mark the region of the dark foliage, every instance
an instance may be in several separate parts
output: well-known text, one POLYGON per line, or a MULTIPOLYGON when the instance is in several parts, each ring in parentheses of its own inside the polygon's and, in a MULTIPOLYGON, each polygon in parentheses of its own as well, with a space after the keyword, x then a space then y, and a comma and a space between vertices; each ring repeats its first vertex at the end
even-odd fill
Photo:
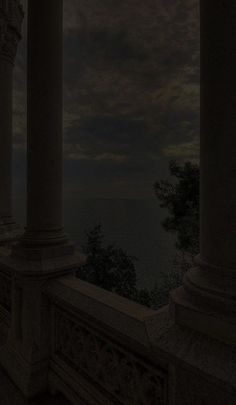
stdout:
POLYGON ((151 291, 144 289, 138 289, 136 286, 137 281, 135 265, 134 264, 136 258, 128 255, 126 251, 111 244, 105 246, 101 225, 97 225, 91 230, 86 233, 87 238, 86 243, 82 248, 83 252, 86 256, 87 260, 85 264, 78 269, 77 276, 84 280, 137 302, 143 305, 157 309, 169 302, 169 295, 171 290, 179 287, 182 283, 184 273, 191 267, 193 257, 198 253, 199 247, 199 167, 189 162, 186 163, 182 166, 178 165, 175 161, 171 161, 169 166, 171 175, 175 177, 175 181, 162 180, 155 183, 154 188, 157 196, 160 202, 160 207, 167 209, 169 215, 163 222, 163 226, 165 230, 176 234, 177 240, 176 244, 177 250, 176 256, 173 263, 173 268, 167 273, 161 273, 160 280, 151 291))
POLYGON ((86 233, 87 239, 86 243, 82 248, 84 254, 86 255, 87 259, 86 263, 78 269, 77 276, 82 279, 103 288, 114 292, 125 297, 133 297, 136 292, 136 272, 134 264, 135 258, 130 256, 122 249, 110 244, 111 245, 104 246, 104 238, 101 225, 97 225, 93 229, 86 233))
POLYGON ((179 165, 174 161, 171 161, 169 165, 170 173, 175 179, 174 183, 167 180, 162 180, 155 183, 154 189, 160 202, 160 207, 167 209, 169 216, 166 217, 162 224, 165 230, 176 234, 176 245, 177 251, 173 263, 173 268, 167 273, 161 273, 160 281, 151 292, 151 299, 152 307, 157 308, 163 305, 168 304, 169 300, 170 291, 179 287, 183 282, 183 277, 185 273, 193 264, 193 258, 199 251, 199 179, 200 175, 199 166, 187 161, 183 166, 179 165))
POLYGON ((160 202, 160 207, 168 209, 169 215, 162 224, 167 231, 175 233, 177 237, 176 248, 188 255, 193 256, 197 254, 199 250, 199 166, 188 162, 182 166, 178 165, 175 161, 171 161, 169 166, 170 174, 176 178, 174 182, 171 182, 167 180, 162 180, 155 183, 154 188, 157 196, 160 202))

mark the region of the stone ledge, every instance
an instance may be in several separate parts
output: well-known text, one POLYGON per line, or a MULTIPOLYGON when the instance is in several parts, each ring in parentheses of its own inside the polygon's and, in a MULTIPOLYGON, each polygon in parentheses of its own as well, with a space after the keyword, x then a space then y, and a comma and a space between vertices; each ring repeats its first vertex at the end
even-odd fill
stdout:
MULTIPOLYGON (((158 319, 156 323, 160 325, 159 332, 153 341, 153 350, 157 355, 161 352, 168 362, 172 364, 178 370, 183 369, 188 373, 192 373, 203 379, 208 384, 212 385, 212 391, 214 394, 214 387, 217 387, 228 395, 232 395, 233 401, 228 403, 233 405, 236 404, 236 349, 231 346, 191 329, 183 326, 175 325, 168 308, 164 308, 162 311, 158 311, 158 319)), ((209 402, 205 404, 218 404, 218 402, 209 402)))
POLYGON ((70 254, 59 257, 51 258, 46 258, 39 260, 28 260, 23 257, 17 257, 11 256, 11 254, 5 251, 6 254, 0 256, 0 266, 5 272, 9 272, 15 276, 26 277, 29 279, 35 279, 44 278, 57 277, 70 271, 75 271, 80 264, 84 262, 85 258, 80 252, 76 252, 70 255, 70 254))
POLYGON ((155 334, 156 318, 157 312, 139 304, 96 286, 74 277, 69 276, 48 282, 43 291, 49 296, 49 299, 75 314, 84 314, 85 317, 90 317, 100 323, 107 326, 147 347, 150 347, 151 337, 155 334))

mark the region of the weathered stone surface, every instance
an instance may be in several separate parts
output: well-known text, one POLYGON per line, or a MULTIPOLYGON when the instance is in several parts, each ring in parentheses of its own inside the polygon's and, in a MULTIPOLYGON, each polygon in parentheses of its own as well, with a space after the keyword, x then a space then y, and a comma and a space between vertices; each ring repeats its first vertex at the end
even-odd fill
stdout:
POLYGON ((176 379, 175 382, 175 405, 223 405, 221 404, 230 405, 234 405, 236 400, 236 395, 219 388, 215 383, 204 378, 202 374, 197 372, 192 372, 188 369, 185 369, 180 367, 176 367, 175 372, 176 379))
MULTIPOLYGON (((60 395, 55 397, 49 394, 45 394, 30 401, 24 398, 24 397, 17 387, 13 383, 2 368, 0 368, 0 401, 1 405, 59 405, 70 405, 70 403, 67 399, 60 395)), ((79 404, 77 405, 84 405, 83 403, 79 404)))
POLYGON ((71 277, 64 277, 59 280, 51 281, 45 287, 45 292, 52 308, 52 324, 53 336, 51 369, 49 379, 50 385, 72 399, 73 403, 77 403, 77 396, 84 399, 89 404, 128 404, 168 405, 168 396, 167 388, 169 379, 168 363, 162 361, 160 356, 157 361, 153 358, 150 336, 153 336, 153 329, 149 325, 155 323, 156 312, 102 289, 71 277))
POLYGON ((14 64, 18 43, 21 38, 21 27, 24 15, 23 9, 21 4, 19 0, 1 0, 0 3, 0 59, 4 59, 12 64, 14 64))
POLYGON ((79 310, 103 324, 115 329, 118 332, 128 336, 143 345, 149 347, 149 324, 157 312, 150 309, 105 290, 74 277, 64 277, 62 278, 53 280, 49 282, 45 286, 44 292, 52 298, 53 302, 57 302, 64 307, 71 307, 79 310))
POLYGON ((76 405, 76 393, 87 399, 89 404, 115 403, 128 404, 139 403, 140 398, 147 404, 167 404, 184 405, 210 405, 221 404, 224 398, 226 405, 234 405, 236 401, 236 349, 215 339, 206 336, 196 331, 175 324, 169 312, 169 308, 165 307, 158 311, 152 311, 137 304, 79 280, 75 281, 68 277, 64 277, 59 280, 50 281, 45 288, 45 293, 49 296, 53 306, 53 333, 54 339, 52 361, 52 370, 50 374, 50 384, 67 395, 71 394, 72 402, 76 405), (134 388, 137 397, 132 397, 132 379, 138 382, 139 358, 143 360, 145 365, 141 374, 145 380, 145 366, 150 378, 147 392, 134 388), (126 396, 120 397, 122 390, 118 384, 126 377, 128 372, 130 384, 126 396), (160 388, 161 395, 155 397, 155 390, 150 389, 156 373, 159 379, 153 385, 160 388), (127 356, 125 363, 127 367, 126 372, 121 365, 120 361, 126 350, 127 356), (110 383, 110 389, 106 388, 106 375, 110 383), (102 394, 104 388, 107 393, 103 398, 102 394), (108 363, 104 364, 105 358, 108 363))
POLYGON ((236 25, 235 2, 231 0, 201 0, 201 8, 201 127, 200 136, 201 140, 200 163, 200 254, 196 259, 196 266, 187 273, 184 279, 184 286, 172 294, 172 312, 177 323, 197 330, 213 338, 217 338, 234 346, 236 345, 236 186, 236 161, 235 157, 236 143, 235 131, 236 127, 235 107, 236 103, 236 78, 235 74, 236 62, 236 25))
MULTIPOLYGON (((17 259, 8 254, 1 257, 1 265, 0 282, 2 277, 2 285, 9 285, 5 275, 11 274, 11 303, 10 324, 8 338, 4 347, 0 349, 0 362, 13 380, 15 384, 19 387, 27 398, 31 398, 36 395, 43 392, 47 389, 50 352, 50 308, 45 298, 42 294, 44 284, 50 279, 66 274, 73 274, 79 264, 79 260, 80 256, 70 255, 58 258, 32 262, 18 257, 17 259)), ((5 296, 0 301, 0 317, 4 323, 4 318, 1 314, 5 311, 8 301, 5 296)))
POLYGON ((174 383, 171 389, 175 405, 210 405, 221 404, 234 405, 236 402, 236 349, 215 339, 213 339, 192 329, 176 325, 170 315, 168 310, 166 309, 158 312, 159 324, 166 325, 155 338, 153 343, 154 351, 159 357, 160 353, 166 353, 166 358, 172 368, 173 378, 174 383))
POLYGON ((27 134, 28 144, 27 163, 28 167, 27 178, 27 218, 26 231, 21 240, 21 245, 33 248, 59 245, 63 255, 63 245, 67 243, 67 236, 63 230, 62 204, 63 160, 63 132, 62 117, 63 99, 62 95, 63 41, 63 0, 43 0, 39 1, 28 0, 28 61, 27 65, 28 85, 27 112, 28 117, 27 124, 27 134))
POLYGON ((23 18, 23 10, 18 0, 1 0, 0 3, 0 145, 1 143, 0 152, 0 245, 5 245, 18 238, 21 233, 21 231, 12 218, 12 101, 13 66, 17 50, 17 46, 21 36, 21 26, 23 18))
MULTIPOLYGON (((63 147, 62 128, 62 23, 63 0, 28 0, 28 63, 27 67, 28 83, 28 113, 27 143, 28 147, 27 160, 27 222, 26 231, 16 244, 12 246, 11 254, 0 257, 0 264, 2 271, 2 299, 0 305, 3 311, 10 304, 3 293, 9 287, 3 273, 11 273, 11 321, 7 341, 0 351, 0 362, 16 384, 28 399, 47 390, 50 355, 50 308, 42 293, 43 285, 51 278, 60 276, 64 274, 73 274, 81 263, 81 255, 74 252, 74 244, 69 242, 63 228, 62 219, 62 151, 63 147)), ((15 7, 20 2, 13 0, 7 3, 3 13, 15 34, 18 19, 15 7)), ((6 123, 8 127, 7 135, 10 134, 11 105, 9 96, 9 103, 6 109, 8 116, 6 123)), ((10 62, 6 60, 5 45, 2 45, 4 63, 8 63, 7 68, 11 68, 10 62)), ((13 71, 7 70, 9 74, 9 81, 8 96, 12 82, 10 74, 13 71)), ((8 185, 10 178, 9 173, 6 169, 8 176, 5 180, 8 185)), ((7 136, 8 153, 10 143, 7 136)), ((6 98, 2 103, 6 105, 6 98)))

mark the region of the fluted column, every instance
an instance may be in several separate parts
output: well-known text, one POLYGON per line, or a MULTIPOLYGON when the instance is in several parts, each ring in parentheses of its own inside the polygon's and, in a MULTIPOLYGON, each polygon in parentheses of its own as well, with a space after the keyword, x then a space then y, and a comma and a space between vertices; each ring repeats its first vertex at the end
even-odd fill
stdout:
POLYGON ((236 8, 234 0, 202 0, 200 8, 201 26, 201 134, 200 163, 201 171, 200 182, 200 254, 196 259, 196 267, 187 274, 184 281, 184 287, 173 294, 175 316, 177 323, 185 324, 208 334, 236 343, 236 112, 236 8))
POLYGON ((31 248, 38 249, 38 255, 43 250, 53 248, 53 255, 62 255, 68 251, 67 239, 63 230, 62 211, 63 150, 62 123, 62 111, 63 101, 62 97, 63 35, 63 0, 28 0, 28 105, 27 178, 27 222, 26 231, 20 243, 16 248, 18 254, 23 254, 31 248))
POLYGON ((13 0, 8 0, 4 1, 0 1, 0 245, 16 239, 20 232, 19 228, 14 222, 12 215, 12 112, 12 103, 13 69, 18 43, 21 37, 21 28, 23 17, 23 11, 19 1, 13 0))

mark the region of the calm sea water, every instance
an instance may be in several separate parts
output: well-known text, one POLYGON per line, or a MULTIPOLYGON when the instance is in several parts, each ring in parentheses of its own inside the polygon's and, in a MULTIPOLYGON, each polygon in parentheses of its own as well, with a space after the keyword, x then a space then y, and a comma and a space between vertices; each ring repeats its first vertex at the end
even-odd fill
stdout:
MULTIPOLYGON (((138 258, 136 265, 139 286, 151 288, 159 278, 160 272, 169 270, 172 265, 175 253, 174 243, 175 241, 173 237, 163 230, 161 223, 167 212, 160 208, 156 199, 140 199, 136 200, 132 199, 122 199, 118 200, 112 199, 88 199, 75 199, 71 200, 67 199, 64 202, 64 219, 66 231, 76 243, 79 246, 85 242, 85 229, 89 230, 97 224, 101 222, 106 243, 114 243, 119 247, 125 249, 127 253, 138 258)), ((14 205, 15 216, 19 223, 25 224, 24 205, 23 200, 17 199, 14 205)))

